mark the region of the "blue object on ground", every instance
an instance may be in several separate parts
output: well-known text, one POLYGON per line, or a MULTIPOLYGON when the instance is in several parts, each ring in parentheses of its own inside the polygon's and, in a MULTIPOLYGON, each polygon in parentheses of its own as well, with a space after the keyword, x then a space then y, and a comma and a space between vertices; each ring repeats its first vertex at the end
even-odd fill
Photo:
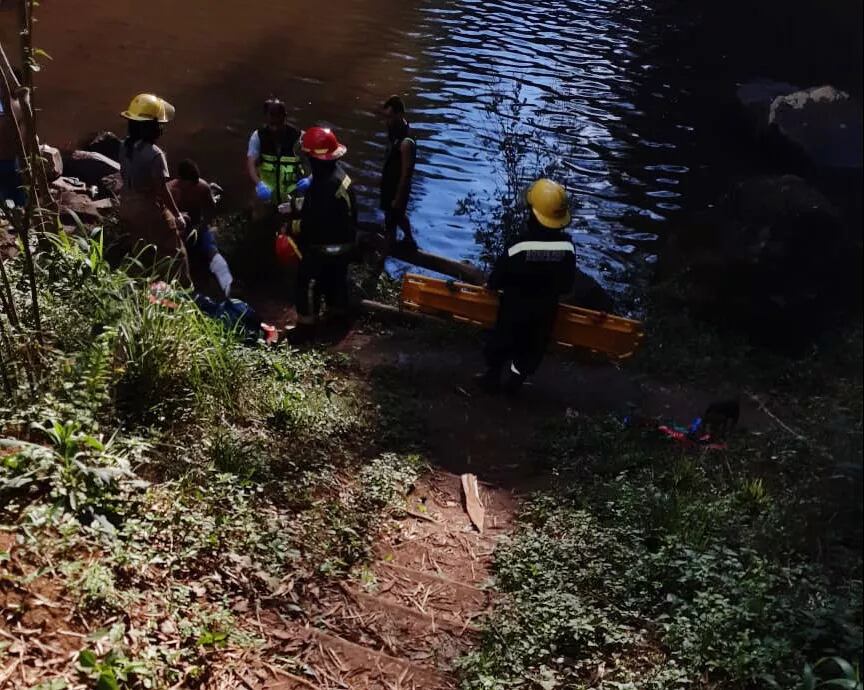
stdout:
POLYGON ((310 188, 312 180, 312 175, 306 177, 299 180, 296 186, 296 190, 300 193, 304 193, 310 188))
POLYGON ((219 302, 198 293, 195 297, 196 304, 201 311, 212 318, 222 321, 230 330, 239 327, 248 342, 256 342, 260 335, 262 321, 255 311, 246 303, 237 299, 229 299, 219 302))

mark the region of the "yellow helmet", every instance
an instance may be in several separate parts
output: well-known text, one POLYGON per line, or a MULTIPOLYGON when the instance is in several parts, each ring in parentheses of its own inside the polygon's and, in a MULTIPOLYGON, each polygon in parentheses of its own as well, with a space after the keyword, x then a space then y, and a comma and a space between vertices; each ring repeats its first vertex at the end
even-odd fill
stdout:
POLYGON ((120 114, 126 119, 138 121, 155 120, 161 123, 166 123, 173 119, 175 112, 174 107, 167 101, 153 94, 144 93, 136 95, 131 101, 128 109, 120 114))
POLYGON ((567 193, 563 186, 551 180, 543 178, 536 181, 530 186, 526 194, 526 200, 537 220, 545 227, 552 229, 562 229, 571 223, 571 215, 567 193))

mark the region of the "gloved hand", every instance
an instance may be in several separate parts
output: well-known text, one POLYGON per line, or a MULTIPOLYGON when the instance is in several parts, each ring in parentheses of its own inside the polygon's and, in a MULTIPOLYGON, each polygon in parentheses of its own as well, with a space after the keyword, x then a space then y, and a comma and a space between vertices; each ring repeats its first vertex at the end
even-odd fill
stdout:
POLYGON ((262 181, 259 181, 256 186, 256 195, 259 200, 264 201, 269 201, 272 196, 272 191, 268 185, 262 181))
POLYGON ((297 193, 304 193, 308 190, 311 185, 312 179, 312 175, 306 177, 299 180, 296 186, 297 193))

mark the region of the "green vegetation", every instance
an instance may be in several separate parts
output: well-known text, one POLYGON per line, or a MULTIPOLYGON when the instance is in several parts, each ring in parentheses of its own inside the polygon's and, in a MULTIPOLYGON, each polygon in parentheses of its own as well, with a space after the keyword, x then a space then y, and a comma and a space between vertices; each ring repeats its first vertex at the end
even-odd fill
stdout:
MULTIPOLYGON (((365 557, 388 507, 398 502, 418 472, 416 457, 385 452, 374 440, 388 437, 390 426, 339 358, 314 351, 244 346, 238 336, 204 315, 179 293, 174 308, 151 300, 147 282, 108 267, 98 233, 93 239, 61 235, 33 257, 43 345, 31 337, 35 325, 24 257, 5 260, 4 300, 16 306, 17 322, 2 311, 0 439, 0 598, 8 631, 44 629, 40 637, 0 638, 0 658, 20 657, 39 688, 59 688, 83 682, 100 689, 192 686, 218 673, 221 656, 244 649, 251 664, 261 635, 252 612, 266 599, 286 618, 300 613, 289 592, 332 574, 342 574, 365 557), (50 639, 60 630, 70 631, 72 646, 62 653, 28 642, 50 639), (54 601, 61 593, 77 602, 72 611, 54 601), (55 605, 37 610, 34 600, 55 605)), ((267 663, 290 666, 290 659, 267 663)))
MULTIPOLYGON (((861 344, 859 331, 832 343, 830 349, 793 361, 740 351, 712 334, 709 349, 680 338, 657 338, 654 342, 672 346, 664 353, 650 343, 635 367, 655 377, 666 374, 729 388, 745 381, 757 391, 769 390, 785 417, 772 429, 735 434, 727 451, 691 451, 662 437, 650 424, 624 424, 618 418, 571 416, 543 431, 537 452, 553 479, 553 486, 525 503, 519 530, 496 553, 496 583, 506 596, 488 624, 482 648, 461 660, 465 688, 757 688, 862 687, 857 669, 862 653, 861 344)), ((682 325, 679 317, 656 322, 657 327, 682 325)))

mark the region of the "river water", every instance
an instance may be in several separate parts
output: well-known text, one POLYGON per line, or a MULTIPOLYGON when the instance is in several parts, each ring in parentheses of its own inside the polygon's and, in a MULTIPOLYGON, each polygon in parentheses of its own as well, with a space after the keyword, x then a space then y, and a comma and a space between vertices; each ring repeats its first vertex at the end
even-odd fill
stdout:
POLYGON ((668 218, 678 207, 682 180, 689 169, 680 161, 692 129, 673 115, 678 94, 645 58, 647 9, 636 0, 335 0, 319 5, 272 0, 238 3, 203 0, 86 0, 43 0, 35 43, 52 55, 37 78, 42 140, 66 146, 92 130, 124 128, 117 114, 138 91, 154 91, 170 100, 178 109, 164 142, 171 163, 189 155, 198 161, 205 176, 219 181, 228 191, 228 204, 242 204, 251 192, 243 170, 246 139, 261 117, 261 102, 272 93, 286 100, 293 120, 301 127, 321 121, 331 123, 349 148, 348 161, 367 216, 376 214, 378 178, 385 138, 375 114, 377 104, 392 93, 404 94, 419 144, 419 162, 411 213, 421 247, 453 257, 472 258, 478 254, 472 223, 454 211, 467 194, 494 195, 503 162, 494 134, 503 122, 520 132, 537 164, 549 165, 578 199, 573 231, 582 267, 618 294, 640 281, 653 261, 668 218), (523 105, 513 106, 512 95, 518 92, 523 105))

